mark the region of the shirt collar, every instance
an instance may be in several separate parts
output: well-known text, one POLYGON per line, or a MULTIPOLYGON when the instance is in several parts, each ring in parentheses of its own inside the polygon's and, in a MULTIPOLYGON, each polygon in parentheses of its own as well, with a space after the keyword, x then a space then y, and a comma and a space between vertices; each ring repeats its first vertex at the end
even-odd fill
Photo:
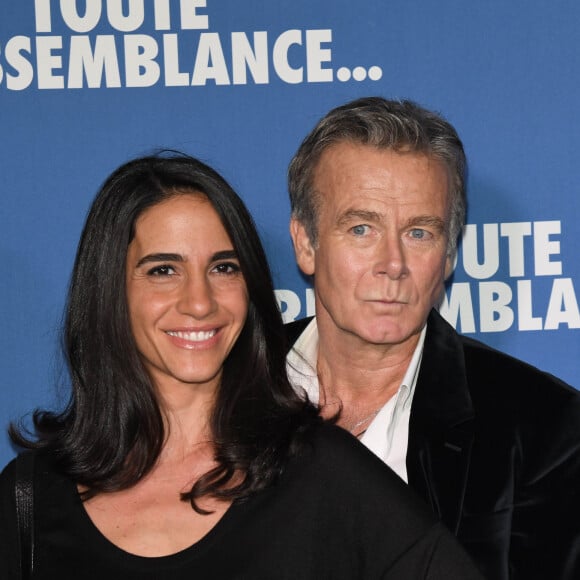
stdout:
MULTIPOLYGON (((287 370, 291 383, 297 388, 301 388, 313 404, 318 404, 319 398, 319 387, 317 373, 317 360, 319 335, 315 316, 298 338, 287 356, 287 370)), ((409 406, 412 400, 416 384, 423 351, 427 325, 425 325, 422 330, 416 347, 406 372, 403 378, 399 391, 402 398, 400 402, 403 406, 409 406)))
POLYGON ((302 389, 310 401, 317 406, 319 399, 319 387, 317 373, 317 358, 319 337, 316 318, 313 318, 298 338, 289 352, 287 356, 287 371, 290 381, 295 389, 302 389))
POLYGON ((426 323, 422 330, 417 344, 409 365, 401 383, 401 387, 406 387, 401 390, 401 395, 404 399, 400 402, 406 407, 411 403, 414 393, 421 363, 427 327, 426 323))

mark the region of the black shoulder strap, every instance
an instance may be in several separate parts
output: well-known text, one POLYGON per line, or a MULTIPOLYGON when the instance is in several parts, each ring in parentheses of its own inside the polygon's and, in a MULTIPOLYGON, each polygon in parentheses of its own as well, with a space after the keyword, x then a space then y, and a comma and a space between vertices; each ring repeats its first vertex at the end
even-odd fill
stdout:
POLYGON ((21 576, 22 580, 30 580, 32 575, 34 560, 34 537, 33 514, 33 487, 34 453, 30 452, 26 452, 19 455, 16 460, 16 468, 15 491, 17 524, 18 528, 18 539, 20 551, 20 562, 21 576))

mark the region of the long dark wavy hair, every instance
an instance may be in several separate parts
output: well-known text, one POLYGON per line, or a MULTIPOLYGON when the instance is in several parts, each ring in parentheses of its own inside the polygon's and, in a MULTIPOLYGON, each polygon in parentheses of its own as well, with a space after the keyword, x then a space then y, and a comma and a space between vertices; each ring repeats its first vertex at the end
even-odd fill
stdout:
POLYGON ((299 449, 309 428, 318 422, 316 410, 294 393, 284 369, 286 348, 281 317, 275 298, 267 259, 251 217, 241 199, 214 169, 194 158, 175 152, 165 152, 133 160, 120 167, 104 182, 89 211, 78 248, 66 306, 63 343, 72 386, 70 399, 64 411, 56 413, 37 409, 33 414, 34 436, 30 436, 12 424, 9 431, 13 442, 26 448, 50 449, 61 472, 88 489, 85 499, 98 493, 130 488, 153 468, 167 436, 155 389, 138 352, 130 327, 125 280, 127 249, 134 235, 136 219, 147 209, 175 195, 203 193, 218 214, 236 252, 247 287, 249 299, 248 314, 243 330, 224 364, 222 379, 210 423, 217 466, 199 479, 183 497, 200 513, 195 500, 205 495, 232 500, 243 498, 271 484, 283 469, 287 457, 299 449))

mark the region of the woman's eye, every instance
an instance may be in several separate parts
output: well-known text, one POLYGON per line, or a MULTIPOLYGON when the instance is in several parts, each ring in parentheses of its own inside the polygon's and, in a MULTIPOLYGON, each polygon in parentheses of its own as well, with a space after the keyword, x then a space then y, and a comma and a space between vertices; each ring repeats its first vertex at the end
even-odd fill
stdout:
POLYGON ((356 236, 362 236, 368 233, 370 226, 366 225, 362 224, 364 225, 357 225, 351 228, 352 233, 356 236))
POLYGON ((168 265, 160 265, 150 269, 147 273, 150 276, 169 276, 175 273, 174 268, 168 265))
POLYGON ((220 263, 214 267, 214 271, 220 274, 234 274, 240 272, 240 268, 238 264, 234 263, 228 263, 220 263))

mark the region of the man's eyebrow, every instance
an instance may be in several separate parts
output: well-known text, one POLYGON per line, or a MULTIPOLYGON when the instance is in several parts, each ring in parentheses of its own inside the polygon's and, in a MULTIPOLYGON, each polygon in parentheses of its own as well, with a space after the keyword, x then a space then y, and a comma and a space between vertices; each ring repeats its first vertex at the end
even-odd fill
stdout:
POLYGON ((407 223, 407 227, 420 226, 429 226, 433 227, 442 232, 446 231, 447 228, 446 223, 444 220, 437 216, 427 215, 417 216, 409 219, 407 223))
POLYGON ((373 222, 377 222, 382 219, 382 215, 378 212, 367 210, 349 209, 340 215, 337 220, 337 225, 345 225, 355 220, 359 220, 373 222))
MULTIPOLYGON (((369 210, 353 209, 349 209, 338 217, 337 222, 337 226, 347 225, 355 221, 359 220, 372 223, 381 221, 383 217, 381 213, 369 210)), ((432 215, 421 215, 410 218, 407 222, 406 227, 431 226, 441 232, 447 232, 447 224, 442 218, 432 215)))

